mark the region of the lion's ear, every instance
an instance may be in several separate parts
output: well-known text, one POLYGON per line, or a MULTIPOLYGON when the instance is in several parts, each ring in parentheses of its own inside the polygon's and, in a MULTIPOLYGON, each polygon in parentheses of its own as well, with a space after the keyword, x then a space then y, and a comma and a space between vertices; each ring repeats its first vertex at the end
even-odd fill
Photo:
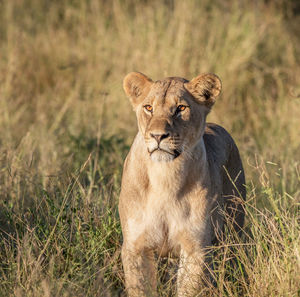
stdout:
POLYGON ((216 96, 217 98, 220 93, 222 87, 220 78, 214 74, 202 74, 194 78, 189 82, 184 84, 185 87, 189 92, 196 100, 198 102, 205 105, 210 108, 215 102, 216 96))
POLYGON ((129 97, 132 104, 134 108, 143 101, 144 98, 148 93, 152 84, 152 80, 145 75, 141 73, 137 72, 132 72, 128 74, 127 74, 123 81, 123 87, 126 94, 129 97))

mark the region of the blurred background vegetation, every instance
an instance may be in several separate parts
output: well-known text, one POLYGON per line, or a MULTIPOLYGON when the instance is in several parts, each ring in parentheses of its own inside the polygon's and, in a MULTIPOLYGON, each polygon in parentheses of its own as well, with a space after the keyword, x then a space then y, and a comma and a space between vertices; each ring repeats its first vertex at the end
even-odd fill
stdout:
MULTIPOLYGON (((222 79, 224 91, 207 119, 222 125, 231 133, 238 144, 245 167, 248 187, 246 233, 240 245, 234 245, 230 235, 224 250, 216 259, 218 263, 216 287, 206 288, 211 296, 300 296, 300 238, 299 234, 300 178, 300 7, 298 1, 176 0, 114 0, 110 1, 90 0, 48 1, 34 0, 2 1, 0 3, 0 296, 116 296, 124 294, 123 274, 120 259, 121 235, 117 207, 123 161, 137 130, 135 115, 122 90, 122 79, 129 71, 141 71, 155 80, 168 76, 180 76, 189 79, 203 72, 214 72, 222 79), (234 269, 227 263, 234 253, 238 260, 234 269)), ((175 296, 170 282, 159 284, 160 296, 175 296)))

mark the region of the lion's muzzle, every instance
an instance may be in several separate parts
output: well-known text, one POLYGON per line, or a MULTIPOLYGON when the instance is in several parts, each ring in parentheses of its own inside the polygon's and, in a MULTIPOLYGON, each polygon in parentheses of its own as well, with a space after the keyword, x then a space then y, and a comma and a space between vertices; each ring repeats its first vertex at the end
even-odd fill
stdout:
POLYGON ((148 138, 147 144, 147 148, 152 160, 155 161, 159 162, 164 161, 166 162, 171 161, 178 157, 181 153, 180 149, 175 149, 171 147, 170 140, 170 135, 169 133, 165 133, 157 134, 150 133, 151 138, 148 138))

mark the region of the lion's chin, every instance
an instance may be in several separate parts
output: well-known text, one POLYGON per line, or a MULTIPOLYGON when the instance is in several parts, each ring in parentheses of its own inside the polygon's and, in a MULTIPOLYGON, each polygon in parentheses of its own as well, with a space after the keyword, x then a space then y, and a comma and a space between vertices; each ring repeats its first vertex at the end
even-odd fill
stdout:
POLYGON ((175 154, 169 153, 169 152, 158 149, 154 151, 149 155, 151 156, 151 160, 155 162, 169 162, 174 160, 179 154, 177 156, 176 152, 175 154))

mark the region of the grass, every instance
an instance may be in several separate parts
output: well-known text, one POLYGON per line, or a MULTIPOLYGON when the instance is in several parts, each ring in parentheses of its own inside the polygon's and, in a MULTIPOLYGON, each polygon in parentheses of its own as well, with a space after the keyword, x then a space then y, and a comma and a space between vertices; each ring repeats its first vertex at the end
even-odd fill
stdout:
MULTIPOLYGON (((142 71, 155 80, 166 76, 182 76, 190 79, 203 72, 214 72, 222 78, 223 92, 208 119, 224 126, 233 136, 239 147, 246 171, 248 193, 246 206, 247 216, 243 241, 237 241, 229 231, 227 241, 216 255, 216 287, 203 289, 211 296, 300 296, 300 238, 299 234, 300 178, 300 104, 299 31, 297 10, 292 1, 265 2, 227 1, 160 1, 114 0, 109 2, 92 0, 55 1, 22 0, 18 1, 0 1, 0 276, 0 296, 117 296, 124 293, 124 284, 120 253, 122 239, 117 207, 123 161, 136 131, 135 116, 122 90, 122 79, 129 71, 142 71), (237 259, 233 265, 229 265, 233 256, 237 259)), ((174 295, 174 289, 169 282, 159 285, 160 296, 174 295)))

